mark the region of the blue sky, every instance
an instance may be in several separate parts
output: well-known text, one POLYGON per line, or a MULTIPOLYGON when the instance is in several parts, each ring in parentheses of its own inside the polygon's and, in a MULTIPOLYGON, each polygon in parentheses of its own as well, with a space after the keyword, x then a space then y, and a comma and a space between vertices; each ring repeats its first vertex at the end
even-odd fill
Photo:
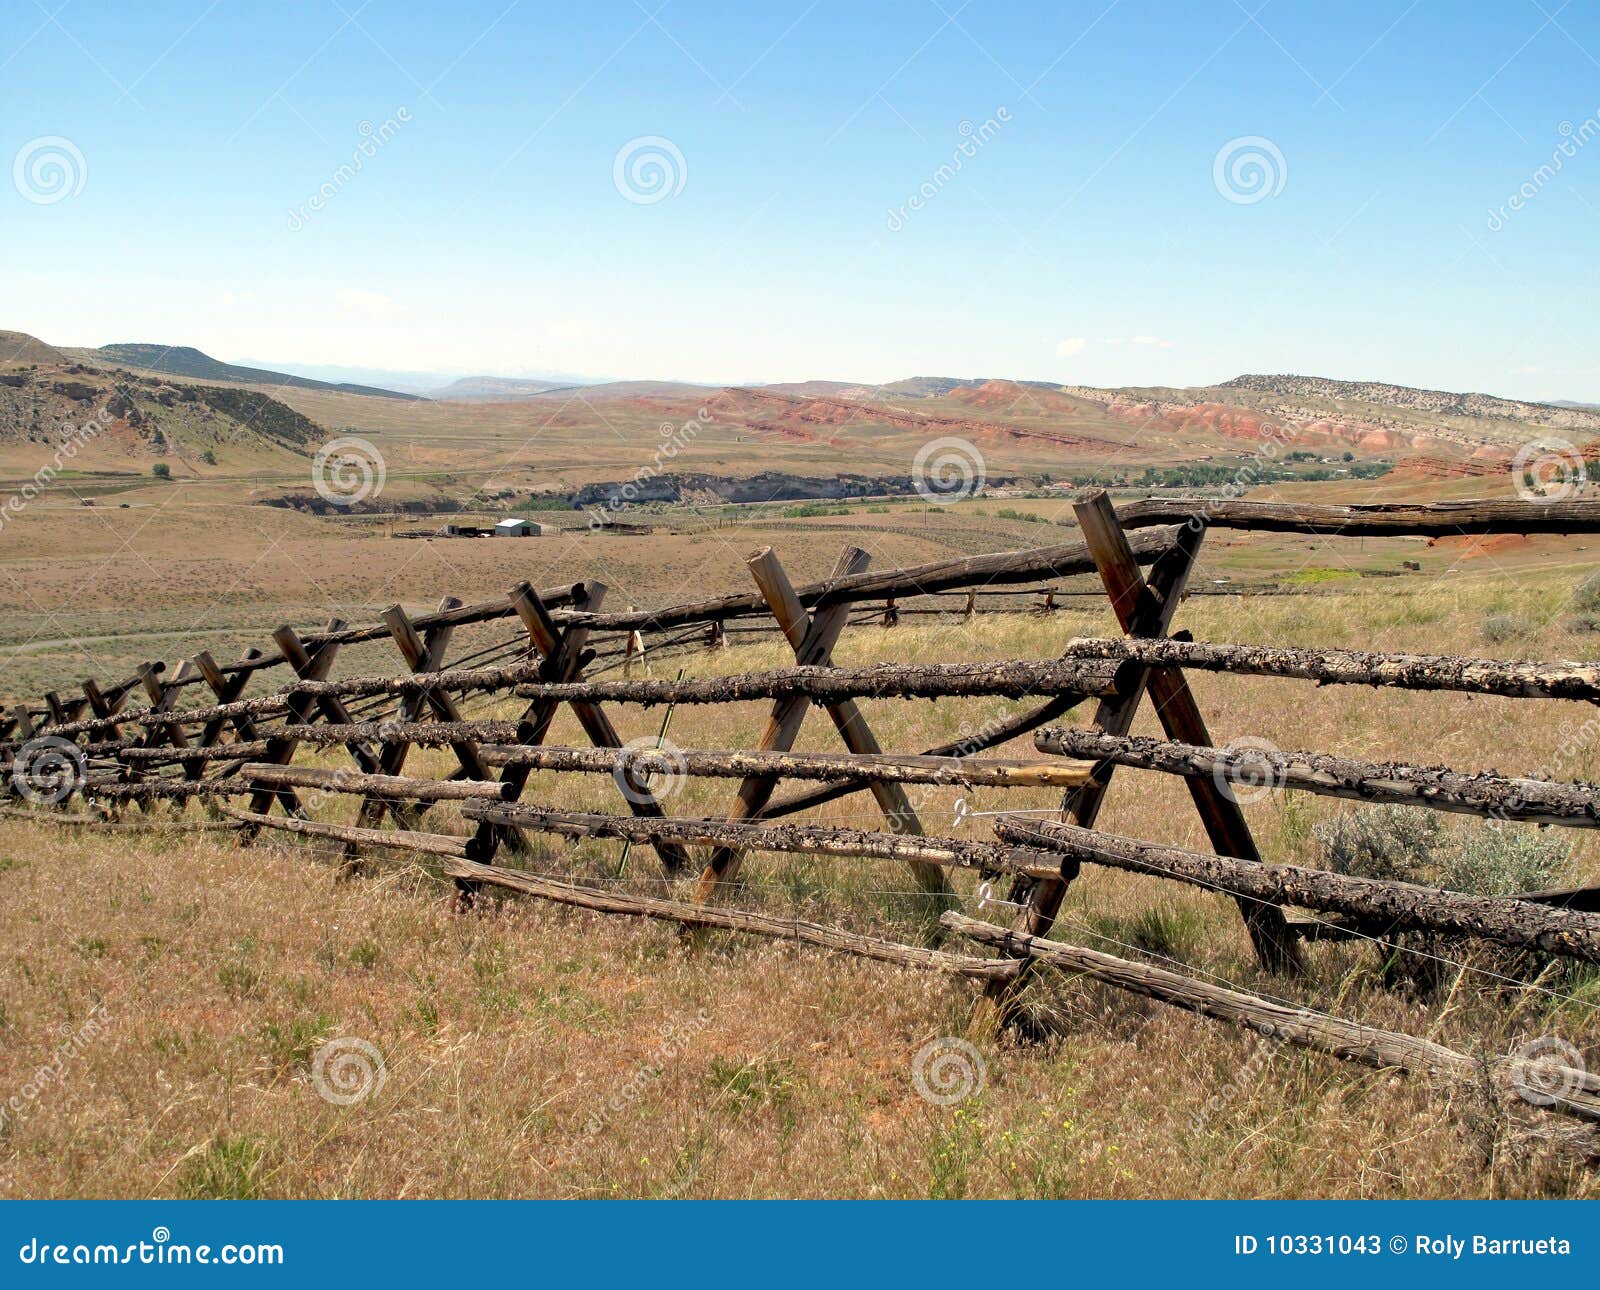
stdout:
POLYGON ((1600 13, 1594 5, 1546 0, 1494 3, 1090 0, 1089 4, 873 3, 479 3, 118 3, 0 0, 0 219, 0 324, 69 345, 134 340, 194 344, 222 358, 355 367, 735 381, 886 380, 917 374, 1006 376, 1101 385, 1210 383, 1247 371, 1287 371, 1600 402, 1594 271, 1600 194, 1600 13), (630 179, 630 157, 665 159, 630 179))

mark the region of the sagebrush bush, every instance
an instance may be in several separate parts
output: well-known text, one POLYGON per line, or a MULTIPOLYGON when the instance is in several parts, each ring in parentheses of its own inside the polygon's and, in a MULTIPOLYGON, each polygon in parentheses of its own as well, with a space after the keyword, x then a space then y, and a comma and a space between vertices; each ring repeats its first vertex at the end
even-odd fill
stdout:
POLYGON ((1313 834, 1324 850, 1323 863, 1332 871, 1364 878, 1412 882, 1480 895, 1501 896, 1556 887, 1576 878, 1572 844, 1530 825, 1495 821, 1474 822, 1447 827, 1437 814, 1418 808, 1393 805, 1363 806, 1313 826, 1313 834))
POLYGON ((1335 872, 1363 878, 1417 882, 1429 882, 1435 851, 1443 832, 1443 824, 1436 814, 1421 809, 1390 805, 1361 807, 1312 826, 1313 835, 1324 848, 1324 866, 1335 872))
POLYGON ((1584 579, 1573 592, 1572 601, 1573 606, 1577 611, 1600 614, 1600 571, 1596 571, 1584 579))
POLYGON ((1438 882, 1443 887, 1482 895, 1501 896, 1560 887, 1576 878, 1571 842, 1528 825, 1490 821, 1454 830, 1438 861, 1438 882))
POLYGON ((1518 615, 1507 613, 1494 613, 1485 617, 1482 624, 1482 635, 1489 642, 1502 642, 1527 634, 1529 630, 1529 623, 1518 615))
POLYGON ((1600 570, 1584 579, 1573 592, 1570 605, 1574 611, 1565 621, 1569 629, 1577 631, 1600 631, 1600 570))

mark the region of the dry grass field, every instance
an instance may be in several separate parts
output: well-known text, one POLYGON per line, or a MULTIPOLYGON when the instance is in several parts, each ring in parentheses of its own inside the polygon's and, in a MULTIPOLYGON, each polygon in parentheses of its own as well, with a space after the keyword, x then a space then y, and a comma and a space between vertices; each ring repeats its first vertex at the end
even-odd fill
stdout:
MULTIPOLYGON (((1057 979, 1039 994, 1055 1039, 1032 1047, 971 1030, 973 986, 812 950, 718 934, 691 953, 671 927, 494 898, 463 914, 424 861, 376 860, 359 879, 342 879, 325 847, 267 838, 246 849, 202 834, 108 837, 17 819, 0 821, 0 917, 10 944, 0 968, 0 1090, 28 1088, 41 1067, 59 1070, 0 1127, 0 1193, 16 1196, 1594 1196, 1594 1169, 1543 1134, 1540 1114, 1486 1092, 1362 1070, 1092 985, 1057 979), (947 1035, 973 1039, 985 1065, 982 1090, 952 1106, 918 1096, 911 1063, 924 1044, 947 1035), (325 1041, 343 1038, 372 1044, 385 1070, 381 1087, 349 1106, 319 1097, 312 1065, 325 1041)), ((1180 885, 1089 868, 1072 888, 1056 935, 1492 1055, 1553 1032, 1596 1053, 1600 977, 1552 968, 1533 984, 1499 979, 1506 963, 1479 955, 1434 993, 1386 982, 1370 946, 1315 946, 1311 978, 1293 983, 1259 974, 1232 902, 1180 885)), ((1404 578, 1352 577, 1327 550, 1216 535, 1197 587, 1231 569, 1321 570, 1300 595, 1192 597, 1178 619, 1201 639, 1550 657, 1593 657, 1597 637, 1574 621, 1570 599, 1587 559, 1568 544, 1475 555, 1443 544, 1422 549, 1430 570, 1404 578)), ((1313 687, 1296 682, 1198 674, 1192 681, 1218 741, 1250 735, 1287 747, 1594 780, 1600 765, 1577 704, 1313 687)), ((917 934, 905 871, 883 863, 759 856, 748 863, 736 903, 908 938, 917 934)), ((839 662, 1052 655, 1068 637, 1109 631, 1106 611, 1087 599, 1066 612, 850 628, 839 662)), ((1204 838, 1179 781, 1120 770, 1101 827, 1204 849, 1204 838)), ((1317 825, 1350 805, 1281 792, 1245 808, 1269 858, 1319 863, 1317 825)), ((646 893, 664 889, 652 853, 590 842, 542 846, 530 865, 646 893)), ((868 704, 884 747, 906 750, 955 737, 1011 703, 868 704)), ((669 737, 683 747, 748 746, 764 707, 677 709, 669 737)), ((617 800, 609 778, 534 774, 524 800, 605 811, 617 800)), ((508 569, 459 563, 406 570, 408 587, 503 589, 508 569)), ((782 662, 773 644, 660 662, 655 674, 721 672, 782 662)), ((736 551, 697 546, 696 593, 739 586, 736 555, 758 535, 742 532, 736 551)), ((673 814, 718 813, 732 795, 728 781, 689 781, 668 798, 673 814)), ((930 831, 985 836, 982 818, 953 827, 954 789, 916 798, 930 831)), ((969 791, 973 809, 1049 804, 1048 790, 969 791)), ((1353 570, 1397 565, 1396 544, 1344 542, 1353 570)), ((798 577, 820 572, 836 548, 817 533, 789 559, 798 577)), ((871 800, 850 797, 817 818, 871 826, 871 800)), ((1600 877, 1600 854, 1579 830, 1570 872, 1600 877)), ((661 714, 622 713, 623 737, 656 733, 661 714)), ((813 714, 799 746, 833 748, 832 728, 813 714)), ((567 570, 625 577, 630 557, 619 545, 610 562, 567 570)), ((408 768, 448 770, 448 753, 417 752, 408 768)), ((1447 849, 1491 825, 1448 823, 1447 849)), ((540 544, 453 543, 491 556, 540 544)), ((444 805, 427 827, 466 832, 444 805)), ((354 803, 336 798, 318 814, 348 820, 354 803)), ((423 545, 350 538, 354 550, 423 545)), ((583 741, 566 714, 551 738, 583 741)), ((976 880, 957 877, 969 913, 976 880)))
MULTIPOLYGON (((467 913, 424 859, 389 856, 344 879, 329 848, 270 834, 243 848, 224 835, 161 831, 112 837, 12 816, 0 818, 0 1094, 0 1194, 16 1196, 1588 1196, 1598 1189, 1591 1158, 1546 1134, 1538 1112, 1487 1091, 1359 1070, 1080 981, 1050 979, 1032 994, 1051 1041, 1025 1045, 974 1026, 973 986, 810 949, 714 933, 691 951, 673 928, 486 895, 467 913), (977 1044, 983 1086, 950 1106, 919 1096, 913 1063, 928 1042, 956 1036, 977 1044), (349 1105, 326 1098, 330 1041, 359 1042, 383 1081, 349 1105)), ((846 543, 866 549, 876 569, 1076 538, 1068 481, 1134 480, 1145 468, 1255 469, 1277 394, 1139 390, 1107 398, 994 382, 927 395, 830 387, 621 389, 495 404, 412 403, 291 387, 266 391, 329 433, 368 437, 388 471, 382 509, 322 515, 270 503, 313 496, 309 451, 224 441, 209 463, 173 422, 170 481, 152 478, 148 441, 120 430, 8 519, 0 548, 0 698, 11 704, 208 648, 224 659, 264 640, 275 624, 369 623, 395 602, 414 612, 501 596, 514 583, 606 582, 609 608, 656 606, 749 588, 746 556, 771 544, 796 582, 824 576, 846 543), (538 511, 555 531, 527 542, 403 538, 453 516, 480 526, 564 489, 635 477, 670 425, 698 428, 673 470, 735 480, 763 471, 904 478, 930 435, 961 435, 1003 487, 944 506, 922 497, 631 507, 644 532, 594 533, 579 511, 538 511)), ((1594 563, 1585 538, 1327 540, 1218 531, 1209 535, 1178 623, 1205 640, 1554 658, 1595 656, 1595 611, 1571 600, 1594 563)), ((1419 984, 1363 943, 1313 946, 1305 981, 1262 976, 1232 902, 1192 888, 1092 868, 1072 886, 1056 935, 1493 1056, 1550 1033, 1596 1051, 1600 976, 1483 956, 1419 984)), ((1214 736, 1358 756, 1597 780, 1600 755, 1579 705, 1347 689, 1199 673, 1191 679, 1214 736)), ((1348 502, 1510 495, 1510 475, 1473 476, 1472 460, 1527 437, 1524 424, 1312 401, 1305 457, 1304 468, 1401 464, 1378 479, 1273 483, 1275 499, 1348 502), (1439 425, 1443 437, 1420 449, 1409 437, 1439 425)), ((1095 578, 1063 581, 1057 610, 852 625, 834 656, 841 664, 1052 656, 1068 638, 1114 630, 1095 578)), ((906 871, 883 863, 763 856, 749 860, 734 896, 739 905, 913 941, 927 932, 906 871)), ((1100 821, 1109 830, 1205 849, 1204 835, 1180 781, 1122 770, 1100 821)), ((1273 860, 1329 864, 1327 829, 1350 805, 1279 791, 1246 807, 1263 852, 1273 860)), ((540 840, 529 866, 646 895, 670 891, 649 848, 540 840)), ((884 747, 907 751, 957 739, 1018 705, 974 700, 866 705, 884 747)), ((675 710, 668 737, 682 748, 749 747, 766 705, 675 710)), ((730 650, 648 655, 654 675, 725 673, 787 662, 775 641, 740 634, 730 650)), ((582 810, 615 809, 609 777, 535 773, 523 800, 582 810)), ((1549 874, 1595 880, 1600 856, 1585 832, 1533 843, 1549 874)), ((1451 821, 1434 842, 1443 857, 1473 856, 1534 830, 1451 821)), ((985 816, 956 820, 956 789, 913 794, 928 831, 986 837, 985 816)), ((673 815, 723 813, 731 781, 658 784, 673 815)), ((41 449, 31 433, 0 445, 5 491, 31 478, 41 449)), ((394 673, 396 653, 381 641, 344 650, 335 675, 394 673)), ((450 658, 497 650, 517 638, 504 621, 458 631, 450 658)), ((1056 805, 1052 790, 966 791, 972 810, 1056 805)), ((814 811, 816 821, 872 827, 879 817, 861 795, 814 811)), ((624 739, 655 735, 662 713, 620 712, 624 739)), ((413 750, 409 773, 449 773, 449 751, 413 750)), ((798 747, 833 750, 831 725, 813 714, 798 747)), ((515 716, 517 701, 476 699, 469 716, 515 716)), ((469 831, 448 803, 429 813, 429 829, 469 831)), ((318 817, 349 823, 352 799, 319 801, 318 817)), ((956 876, 965 910, 979 912, 976 876, 956 876)), ((585 742, 564 712, 552 741, 585 742)))

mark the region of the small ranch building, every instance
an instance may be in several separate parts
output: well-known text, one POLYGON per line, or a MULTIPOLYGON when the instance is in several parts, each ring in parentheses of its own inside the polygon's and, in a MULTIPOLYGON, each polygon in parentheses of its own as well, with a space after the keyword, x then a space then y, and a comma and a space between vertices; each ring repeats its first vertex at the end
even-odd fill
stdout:
POLYGON ((518 537, 541 536, 544 528, 539 524, 530 520, 519 518, 507 518, 497 523, 494 532, 496 537, 518 537))

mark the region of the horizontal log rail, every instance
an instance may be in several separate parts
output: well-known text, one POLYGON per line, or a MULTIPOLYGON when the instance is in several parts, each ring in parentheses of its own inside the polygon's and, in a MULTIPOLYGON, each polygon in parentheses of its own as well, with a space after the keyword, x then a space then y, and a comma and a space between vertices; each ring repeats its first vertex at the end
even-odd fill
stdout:
POLYGON ((1600 534, 1600 502, 1583 500, 1535 501, 1474 499, 1417 504, 1385 503, 1348 506, 1197 498, 1145 499, 1119 507, 1116 514, 1124 529, 1195 522, 1218 528, 1355 537, 1380 536, 1417 536, 1428 537, 1499 534, 1600 534))
MULTIPOLYGON (((50 728, 58 737, 135 723, 149 728, 286 714, 297 699, 342 699, 436 693, 480 693, 513 690, 519 697, 578 703, 619 702, 651 706, 664 703, 714 704, 800 695, 820 702, 848 698, 1020 697, 1030 695, 1082 698, 1111 696, 1138 677, 1138 665, 1094 660, 1045 659, 941 664, 880 664, 855 668, 800 666, 694 680, 541 681, 541 665, 462 669, 389 677, 357 677, 336 681, 300 681, 266 696, 195 709, 164 711, 138 709, 50 728)), ((322 731, 347 725, 329 722, 322 731)), ((307 737, 297 725, 295 738, 307 737)), ((374 724, 380 732, 390 722, 374 724)))
POLYGON ((254 787, 301 787, 343 794, 370 795, 386 799, 437 802, 446 801, 507 800, 513 786, 495 781, 460 779, 432 779, 339 769, 302 768, 272 763, 250 763, 241 767, 240 778, 249 782, 233 791, 248 792, 254 787))
POLYGON ((938 757, 910 754, 872 754, 630 748, 621 750, 554 746, 486 745, 479 750, 486 765, 519 766, 542 770, 618 774, 628 771, 641 775, 740 778, 756 774, 808 780, 914 783, 932 785, 1019 787, 1072 787, 1086 782, 1093 764, 1016 758, 938 757))
POLYGON ((218 810, 241 825, 271 829, 347 843, 352 842, 391 850, 422 853, 447 858, 461 858, 466 854, 468 839, 443 834, 397 829, 390 830, 333 824, 290 816, 273 816, 221 805, 218 810))
POLYGON ((200 763, 222 760, 243 760, 267 755, 272 749, 274 741, 266 738, 228 743, 220 743, 198 748, 151 747, 123 743, 91 745, 83 749, 85 756, 91 758, 107 758, 126 765, 145 767, 175 764, 200 763))
MULTIPOLYGON (((1205 982, 1166 969, 1122 959, 1106 953, 1038 938, 948 911, 940 920, 952 933, 1020 959, 1032 960, 1185 1010, 1254 1030, 1266 1037, 1377 1069, 1394 1069, 1466 1082, 1477 1081, 1483 1068, 1478 1058, 1421 1038, 1364 1025, 1311 1009, 1280 1003, 1245 992, 1205 982)), ((1600 1078, 1586 1072, 1513 1057, 1500 1057, 1487 1064, 1498 1086, 1513 1093, 1520 1087, 1560 1090, 1548 1108, 1590 1121, 1600 1121, 1600 1078)))
MULTIPOLYGON (((957 756, 966 757, 1007 743, 1023 734, 1027 734, 1069 712, 1077 704, 1073 698, 1056 698, 1002 719, 993 719, 955 740, 923 749, 920 755, 939 757, 957 756)), ((803 812, 867 789, 869 785, 864 781, 854 779, 845 782, 802 791, 774 799, 757 814, 756 819, 776 819, 803 812)))
POLYGON ((1112 639, 1080 638, 1070 641, 1063 654, 1070 658, 1136 661, 1143 664, 1316 681, 1319 685, 1340 684, 1394 687, 1427 691, 1453 691, 1515 697, 1546 697, 1600 702, 1600 664, 1574 661, 1515 661, 1444 655, 1424 655, 1329 649, 1286 648, 1125 637, 1112 639))
POLYGON ((1019 963, 964 955, 891 941, 805 920, 590 888, 525 871, 478 863, 461 855, 456 848, 467 840, 440 835, 316 825, 290 817, 268 816, 229 810, 229 815, 260 826, 298 834, 344 840, 353 834, 375 834, 371 840, 394 849, 427 853, 439 857, 437 869, 446 877, 494 887, 593 912, 643 917, 696 927, 719 928, 776 939, 797 941, 897 965, 939 970, 980 980, 1009 980, 1017 974, 1019 963))
MULTIPOLYGON (((1011 585, 1049 578, 1094 573, 1095 567, 1086 545, 1080 541, 1022 550, 1001 552, 847 575, 795 587, 796 595, 805 609, 892 598, 903 599, 945 590, 1011 585)), ((716 598, 662 609, 611 613, 589 613, 567 610, 551 614, 557 624, 580 623, 598 631, 656 631, 679 626, 768 614, 765 601, 757 592, 716 598)), ((1150 564, 1171 550, 1176 540, 1173 531, 1138 535, 1132 539, 1133 552, 1141 564, 1150 564)))
POLYGON ((802 666, 692 680, 627 680, 558 684, 519 684, 515 691, 520 697, 559 700, 574 699, 636 703, 647 707, 665 703, 710 704, 801 696, 819 703, 856 698, 903 698, 1069 696, 1101 698, 1119 693, 1137 679, 1138 665, 1057 659, 931 664, 884 663, 861 667, 802 666))
POLYGON ((1110 834, 1067 824, 1003 815, 993 822, 997 837, 1014 845, 1126 871, 1184 881, 1238 897, 1347 915, 1381 935, 1405 931, 1424 931, 1489 939, 1509 946, 1600 963, 1600 916, 1512 898, 1486 897, 1402 882, 1373 880, 1291 865, 1263 865, 1110 834))
POLYGON ((462 816, 575 838, 612 838, 643 844, 666 838, 684 845, 726 846, 755 851, 901 861, 917 860, 942 866, 1004 872, 1039 879, 1059 876, 1066 861, 1081 861, 1182 880, 1243 898, 1349 915, 1389 932, 1416 930, 1482 938, 1515 947, 1600 963, 1600 916, 1511 898, 1485 897, 1288 866, 1267 866, 1124 838, 1094 830, 1013 816, 995 822, 1000 842, 950 837, 899 835, 817 825, 734 824, 721 820, 652 819, 558 810, 537 805, 475 801, 462 804, 462 816))
POLYGON ((721 819, 661 819, 558 810, 527 803, 463 803, 462 814, 467 819, 517 825, 528 830, 578 838, 586 837, 619 839, 640 845, 664 838, 688 845, 724 846, 744 850, 924 862, 946 867, 991 869, 1037 877, 1060 874, 1060 857, 983 840, 870 831, 817 825, 736 823, 721 819))
POLYGON ((1372 763, 1324 754, 1280 751, 1246 746, 1217 748, 1138 737, 1116 737, 1081 728, 1051 727, 1035 734, 1035 745, 1043 751, 1194 778, 1215 778, 1248 788, 1271 787, 1293 789, 1352 800, 1400 804, 1497 819, 1582 828, 1600 827, 1600 785, 1506 777, 1493 773, 1464 773, 1444 768, 1392 763, 1372 763))

